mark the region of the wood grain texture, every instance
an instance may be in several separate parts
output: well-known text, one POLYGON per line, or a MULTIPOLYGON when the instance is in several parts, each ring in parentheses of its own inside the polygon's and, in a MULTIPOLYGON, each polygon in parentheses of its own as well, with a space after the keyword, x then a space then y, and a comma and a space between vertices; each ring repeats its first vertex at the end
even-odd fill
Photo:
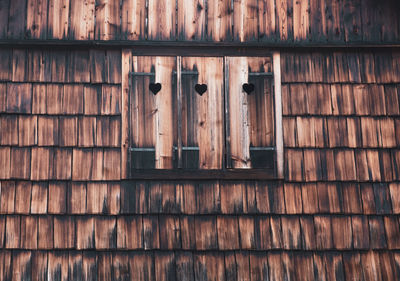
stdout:
POLYGON ((205 40, 206 36, 206 1, 204 0, 189 1, 179 0, 178 3, 177 29, 179 40, 190 41, 205 40))
POLYGON ((182 145, 188 147, 199 147, 199 162, 198 167, 201 169, 218 169, 222 168, 223 158, 223 93, 223 63, 222 58, 191 58, 187 57, 182 59, 182 71, 198 71, 198 78, 191 75, 185 75, 182 78, 182 133, 182 145), (207 84, 207 91, 200 96, 194 89, 196 84, 207 84))
POLYGON ((121 13, 119 1, 107 0, 96 0, 95 7, 95 17, 96 21, 95 26, 95 33, 94 38, 98 40, 115 40, 120 38, 121 27, 120 22, 120 13, 121 13))
POLYGON ((133 72, 153 72, 156 76, 140 76, 134 77, 133 86, 133 92, 131 102, 131 139, 133 147, 151 147, 155 148, 155 168, 172 168, 173 164, 173 152, 172 147, 176 140, 176 128, 173 123, 174 109, 174 89, 172 72, 175 68, 175 59, 171 57, 133 57, 133 72), (149 89, 149 83, 161 83, 161 91, 154 95, 149 89))
POLYGON ((146 22, 147 18, 146 9, 146 5, 144 0, 137 0, 139 1, 131 0, 122 0, 122 23, 121 38, 129 40, 138 40, 146 38, 146 22))
POLYGON ((27 0, 27 17, 26 30, 28 38, 41 39, 47 39, 47 20, 48 12, 47 14, 48 4, 48 0, 27 0))
POLYGON ((233 8, 231 5, 231 1, 225 0, 208 0, 207 3, 207 37, 209 41, 214 41, 218 42, 225 41, 231 41, 233 37, 232 22, 233 24, 233 8))
POLYGON ((68 28, 70 20, 69 21, 70 5, 70 0, 49 0, 48 9, 48 22, 47 31, 49 39, 68 39, 68 28))
POLYGON ((233 0, 233 30, 234 40, 242 42, 245 41, 254 41, 258 40, 258 11, 257 1, 253 0, 248 1, 240 0, 233 0))
POLYGON ((93 40, 95 32, 94 33, 95 19, 94 15, 95 13, 95 0, 87 0, 83 1, 71 1, 70 22, 69 37, 78 40, 93 40))
POLYGON ((176 34, 176 1, 160 0, 149 0, 148 5, 148 40, 175 40, 176 34))

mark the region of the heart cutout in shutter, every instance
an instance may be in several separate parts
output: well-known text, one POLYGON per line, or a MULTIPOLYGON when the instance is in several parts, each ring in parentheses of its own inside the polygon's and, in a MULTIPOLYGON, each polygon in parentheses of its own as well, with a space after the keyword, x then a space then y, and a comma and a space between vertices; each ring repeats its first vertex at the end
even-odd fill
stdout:
POLYGON ((243 87, 242 85, 244 91, 248 94, 249 94, 254 91, 255 87, 254 88, 254 84, 250 83, 251 84, 245 83, 244 82, 243 87))
POLYGON ((195 87, 196 92, 201 95, 203 95, 207 90, 207 85, 205 84, 196 84, 195 87))
POLYGON ((150 91, 155 95, 161 90, 161 84, 159 83, 150 83, 149 86, 150 91))

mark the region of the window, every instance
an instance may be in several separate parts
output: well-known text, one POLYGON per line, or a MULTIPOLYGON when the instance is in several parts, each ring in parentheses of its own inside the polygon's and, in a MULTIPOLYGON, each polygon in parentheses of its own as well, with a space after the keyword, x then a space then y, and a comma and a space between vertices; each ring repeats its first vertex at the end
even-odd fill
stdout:
POLYGON ((269 178, 276 174, 276 151, 274 82, 272 57, 218 57, 132 56, 132 65, 130 75, 130 124, 129 165, 132 178, 151 178, 155 176, 187 178, 199 177, 216 178, 238 178, 256 176, 269 178))

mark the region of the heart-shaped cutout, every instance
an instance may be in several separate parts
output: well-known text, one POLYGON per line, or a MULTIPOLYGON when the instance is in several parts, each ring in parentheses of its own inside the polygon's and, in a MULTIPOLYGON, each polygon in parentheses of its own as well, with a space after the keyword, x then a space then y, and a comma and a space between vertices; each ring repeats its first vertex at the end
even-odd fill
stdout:
POLYGON ((255 87, 254 88, 254 84, 250 83, 251 84, 245 83, 244 82, 243 87, 242 85, 244 91, 248 94, 249 94, 254 91, 255 87))
POLYGON ((196 84, 195 87, 196 92, 201 95, 203 95, 207 90, 207 85, 205 84, 196 84))
POLYGON ((160 91, 162 86, 161 85, 160 83, 150 83, 149 86, 150 91, 155 95, 160 91))

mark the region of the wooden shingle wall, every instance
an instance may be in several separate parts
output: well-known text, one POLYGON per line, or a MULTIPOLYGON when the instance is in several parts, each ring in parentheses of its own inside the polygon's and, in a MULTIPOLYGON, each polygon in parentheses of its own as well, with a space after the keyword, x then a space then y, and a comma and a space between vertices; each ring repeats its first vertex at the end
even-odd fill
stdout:
POLYGON ((135 181, 121 180, 121 85, 121 51, 91 50, 1 49, 0 81, 0 280, 307 280, 400 280, 400 134, 400 64, 398 52, 366 52, 282 53, 282 93, 285 157, 285 181, 135 181))
POLYGON ((377 43, 399 42, 400 36, 400 22, 398 17, 400 6, 397 0, 376 1, 372 0, 262 0, 200 0, 189 2, 181 0, 177 1, 159 0, 40 0, 3 0, 0 4, 0 39, 24 39, 91 40, 141 40, 231 42, 259 42, 346 43, 370 42, 377 43))

